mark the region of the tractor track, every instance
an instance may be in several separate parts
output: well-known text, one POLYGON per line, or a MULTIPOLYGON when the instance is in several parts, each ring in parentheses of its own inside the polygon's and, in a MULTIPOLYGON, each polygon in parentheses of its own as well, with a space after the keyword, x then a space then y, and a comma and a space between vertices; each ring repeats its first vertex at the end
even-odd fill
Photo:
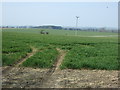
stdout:
POLYGON ((45 86, 47 82, 50 78, 52 75, 53 74, 61 69, 58 67, 60 66, 62 61, 63 61, 64 57, 66 54, 62 49, 61 51, 58 47, 57 50, 59 52, 59 56, 57 57, 56 61, 52 67, 48 70, 48 73, 47 71, 44 77, 43 77, 40 83, 41 83, 40 86, 41 87, 45 87, 45 86))
POLYGON ((13 69, 10 71, 9 72, 11 73, 6 73, 8 74, 2 76, 2 87, 5 88, 27 88, 25 89, 34 88, 116 88, 120 87, 119 84, 119 74, 118 76, 119 71, 117 70, 109 70, 111 71, 105 70, 76 70, 70 69, 60 70, 60 68, 59 67, 63 60, 66 54, 66 52, 60 49, 58 49, 56 50, 60 53, 59 54, 56 60, 56 61, 53 66, 49 69, 32 68, 20 67, 14 67, 12 66, 13 69))
POLYGON ((31 53, 27 53, 27 55, 23 58, 22 58, 14 63, 13 65, 9 66, 8 66, 2 70, 2 74, 5 75, 10 72, 13 67, 19 67, 19 65, 20 65, 29 58, 34 55, 37 51, 38 50, 33 47, 30 48, 32 48, 32 52, 31 53))
MULTIPOLYGON (((58 58, 57 56, 56 61, 50 69, 48 69, 47 73, 46 71, 43 77, 38 78, 39 81, 38 82, 34 82, 34 84, 39 84, 39 87, 45 87, 45 86, 48 82, 49 79, 50 81, 51 76, 55 73, 59 71, 60 71, 59 65, 60 66, 63 60, 65 55, 66 55, 66 52, 58 48, 57 47, 57 51, 59 52, 58 58)), ((14 72, 12 73, 16 76, 21 74, 20 73, 24 72, 25 67, 19 67, 19 65, 20 65, 27 59, 34 55, 38 50, 34 48, 32 48, 32 52, 31 53, 27 53, 29 54, 24 58, 23 58, 17 62, 15 63, 11 66, 6 67, 2 72, 3 76, 7 78, 9 78, 7 83, 13 83, 14 82, 14 78, 11 78, 11 75, 8 73, 14 72), (15 73, 14 71, 15 69, 15 73)), ((26 84, 27 87, 29 87, 29 84, 26 84)))

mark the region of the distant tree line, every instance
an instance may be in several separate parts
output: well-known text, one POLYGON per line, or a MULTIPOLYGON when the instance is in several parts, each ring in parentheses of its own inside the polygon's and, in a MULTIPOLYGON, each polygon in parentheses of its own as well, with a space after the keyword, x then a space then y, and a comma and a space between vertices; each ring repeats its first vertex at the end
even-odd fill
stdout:
POLYGON ((55 26, 51 25, 47 25, 45 26, 1 26, 0 28, 30 28, 43 29, 53 29, 62 30, 60 29, 65 30, 73 30, 86 31, 100 32, 109 32, 118 33, 118 30, 109 30, 105 28, 81 28, 69 27, 55 26))
POLYGON ((60 26, 35 26, 31 28, 36 28, 49 29, 64 29, 60 26))

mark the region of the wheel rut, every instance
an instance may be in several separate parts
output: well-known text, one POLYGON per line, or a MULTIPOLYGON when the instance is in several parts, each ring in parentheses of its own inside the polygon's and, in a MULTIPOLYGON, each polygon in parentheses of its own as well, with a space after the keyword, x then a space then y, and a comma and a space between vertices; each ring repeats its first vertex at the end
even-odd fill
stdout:
POLYGON ((32 48, 32 52, 31 53, 27 53, 29 54, 24 58, 21 59, 15 66, 15 67, 19 67, 22 63, 32 56, 37 52, 37 49, 33 47, 32 48))
POLYGON ((32 56, 37 52, 37 49, 33 47, 30 48, 32 48, 32 52, 31 53, 27 53, 26 57, 24 58, 22 58, 16 62, 11 66, 7 66, 3 71, 2 69, 2 74, 5 75, 7 73, 9 73, 9 70, 10 72, 13 67, 18 67, 25 61, 32 56))
MULTIPOLYGON (((38 82, 34 82, 34 84, 38 85, 40 87, 45 87, 47 83, 48 85, 49 82, 48 81, 50 80, 52 75, 55 73, 59 72, 60 70, 60 66, 66 54, 66 52, 65 51, 58 48, 55 49, 59 52, 58 58, 57 56, 56 61, 53 66, 49 69, 47 70, 49 71, 45 72, 44 76, 37 79, 38 80, 40 81, 38 82)), ((32 52, 31 53, 27 53, 29 54, 24 58, 23 57, 20 61, 19 59, 19 62, 15 63, 14 65, 10 66, 3 70, 3 75, 4 77, 8 77, 9 79, 8 78, 9 81, 7 82, 13 83, 14 82, 14 78, 10 78, 12 77, 8 74, 12 72, 15 74, 13 75, 18 75, 22 73, 23 72, 24 72, 24 68, 26 67, 19 67, 22 63, 35 54, 38 50, 34 48, 32 48, 32 52), (14 69, 16 70, 17 68, 19 69, 16 71, 14 73, 14 69), (14 68, 16 67, 17 67, 16 69, 14 68), (20 71, 21 73, 19 73, 20 71)), ((30 83, 28 80, 29 83, 27 84, 25 85, 29 87, 30 87, 29 82, 30 83)))
POLYGON ((59 56, 58 56, 56 61, 51 69, 49 69, 49 70, 42 79, 41 82, 40 87, 45 87, 48 81, 52 75, 53 74, 59 71, 60 71, 60 66, 66 54, 66 52, 58 48, 56 48, 59 53, 59 56))
POLYGON ((55 71, 56 72, 60 70, 60 66, 66 54, 66 52, 58 48, 56 49, 58 50, 60 54, 57 61, 55 71))

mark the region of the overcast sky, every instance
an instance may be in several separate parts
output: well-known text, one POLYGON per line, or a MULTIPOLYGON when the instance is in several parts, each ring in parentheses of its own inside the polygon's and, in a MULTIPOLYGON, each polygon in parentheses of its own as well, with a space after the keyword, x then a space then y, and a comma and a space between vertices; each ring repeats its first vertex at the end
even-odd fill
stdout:
POLYGON ((68 26, 75 27, 76 17, 74 16, 78 16, 80 17, 78 25, 80 27, 112 27, 117 28, 118 26, 118 3, 116 2, 78 2, 57 2, 59 3, 51 2, 13 2, 5 2, 7 3, 3 3, 3 9, 2 7, 3 12, 2 13, 3 17, 2 18, 3 20, 2 24, 5 25, 55 25, 68 26))

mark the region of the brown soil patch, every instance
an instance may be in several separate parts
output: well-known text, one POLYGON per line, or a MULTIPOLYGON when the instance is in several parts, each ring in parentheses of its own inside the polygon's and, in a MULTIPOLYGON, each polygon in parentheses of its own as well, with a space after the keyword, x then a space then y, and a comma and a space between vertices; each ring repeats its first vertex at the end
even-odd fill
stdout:
POLYGON ((35 86, 40 86, 41 85, 41 81, 44 76, 46 73, 47 71, 48 73, 48 69, 43 69, 35 68, 37 69, 31 68, 17 67, 13 67, 11 71, 5 75, 2 76, 2 87, 5 88, 19 88, 30 87, 34 87, 35 89, 35 86))
POLYGON ((117 88, 118 86, 118 71, 112 70, 109 71, 105 70, 75 70, 69 69, 61 70, 56 73, 53 73, 49 78, 47 81, 48 82, 43 83, 41 82, 46 75, 48 75, 48 73, 49 69, 43 69, 35 68, 37 69, 29 68, 14 67, 10 72, 10 73, 5 76, 3 74, 2 81, 2 87, 13 88, 13 87, 20 88, 42 88, 40 87, 45 88, 78 88, 117 88))
POLYGON ((67 70, 62 70, 57 73, 54 73, 49 80, 44 86, 44 87, 51 88, 117 88, 118 86, 118 71, 112 71, 114 70, 109 71, 105 70, 77 70, 65 69, 67 70))

